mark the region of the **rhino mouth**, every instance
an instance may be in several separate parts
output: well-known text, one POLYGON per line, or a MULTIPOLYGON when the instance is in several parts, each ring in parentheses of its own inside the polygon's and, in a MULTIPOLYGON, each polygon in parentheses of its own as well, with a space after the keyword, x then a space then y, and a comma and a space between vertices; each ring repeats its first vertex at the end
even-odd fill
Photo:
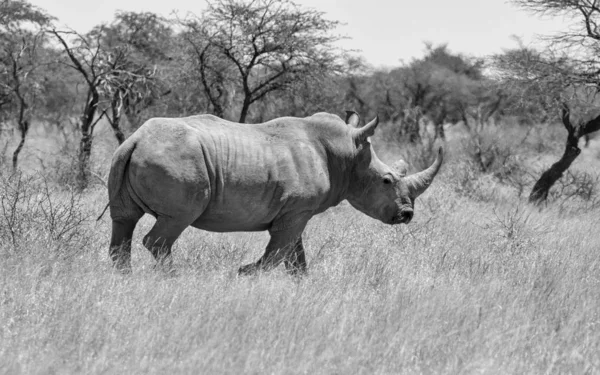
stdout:
POLYGON ((414 213, 412 210, 403 210, 403 211, 393 216, 390 222, 390 224, 408 224, 412 220, 414 213))

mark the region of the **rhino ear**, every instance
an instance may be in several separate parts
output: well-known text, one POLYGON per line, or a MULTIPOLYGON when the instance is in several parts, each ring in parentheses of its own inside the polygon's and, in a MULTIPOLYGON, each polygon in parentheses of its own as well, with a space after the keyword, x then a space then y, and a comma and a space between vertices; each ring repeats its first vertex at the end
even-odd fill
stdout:
POLYGON ((346 124, 347 124, 355 128, 357 128, 358 127, 360 122, 360 118, 358 114, 356 112, 352 111, 346 111, 346 124))
POLYGON ((403 160, 401 159, 397 161, 391 167, 402 177, 406 176, 408 172, 408 163, 407 163, 403 160))
POLYGON ((368 138, 374 135, 375 130, 379 123, 378 116, 376 116, 373 120, 364 126, 360 128, 355 129, 354 132, 354 137, 358 142, 359 143, 365 142, 368 138))

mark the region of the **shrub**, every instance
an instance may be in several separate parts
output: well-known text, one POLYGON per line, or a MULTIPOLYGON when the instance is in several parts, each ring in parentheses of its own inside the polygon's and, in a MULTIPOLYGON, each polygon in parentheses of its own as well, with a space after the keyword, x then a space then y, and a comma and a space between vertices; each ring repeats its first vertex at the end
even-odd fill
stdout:
POLYGON ((543 222, 536 221, 536 216, 532 215, 532 211, 520 205, 516 205, 506 210, 501 210, 496 207, 492 210, 492 217, 483 222, 482 229, 491 231, 493 240, 490 243, 490 249, 497 252, 511 256, 523 253, 536 247, 542 236, 548 231, 543 222))
POLYGON ((570 211, 574 212, 582 210, 588 210, 595 209, 600 207, 600 193, 598 187, 600 183, 600 174, 589 173, 584 171, 572 170, 567 170, 563 177, 553 186, 549 193, 549 201, 558 203, 561 211, 570 211))
POLYGON ((461 160, 456 162, 446 164, 445 173, 453 189, 458 195, 472 199, 476 201, 485 202, 491 201, 495 195, 495 184, 491 176, 482 174, 478 168, 471 160, 461 160))
POLYGON ((489 126, 478 132, 472 132, 469 137, 463 140, 462 146, 466 150, 468 157, 472 160, 482 173, 502 173, 501 170, 511 163, 515 163, 518 155, 522 153, 522 147, 530 135, 533 128, 531 128, 523 134, 523 128, 515 125, 509 126, 489 126))
POLYGON ((6 250, 17 252, 27 248, 30 241, 44 241, 56 249, 63 249, 70 248, 83 238, 84 225, 88 220, 88 216, 84 212, 82 205, 82 195, 74 189, 64 189, 51 185, 46 177, 39 174, 27 175, 20 172, 8 175, 0 174, 0 223, 0 239, 3 243, 8 244, 6 250))

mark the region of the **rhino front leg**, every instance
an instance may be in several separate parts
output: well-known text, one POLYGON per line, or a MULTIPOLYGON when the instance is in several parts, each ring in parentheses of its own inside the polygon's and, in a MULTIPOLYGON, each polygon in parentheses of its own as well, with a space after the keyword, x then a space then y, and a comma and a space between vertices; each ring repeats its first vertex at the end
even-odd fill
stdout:
POLYGON ((297 244, 300 243, 301 255, 296 257, 299 267, 302 262, 306 269, 306 265, 303 248, 301 245, 301 235, 307 222, 303 222, 302 224, 286 229, 278 231, 270 231, 271 238, 266 248, 264 255, 256 262, 243 266, 238 270, 238 274, 243 275, 255 274, 258 271, 268 271, 276 267, 282 262, 289 259, 292 254, 296 254, 298 249, 297 244))
POLYGON ((303 275, 307 273, 307 264, 306 260, 305 253, 302 241, 302 237, 299 237, 296 242, 294 246, 287 259, 284 260, 284 264, 288 273, 292 275, 303 275))

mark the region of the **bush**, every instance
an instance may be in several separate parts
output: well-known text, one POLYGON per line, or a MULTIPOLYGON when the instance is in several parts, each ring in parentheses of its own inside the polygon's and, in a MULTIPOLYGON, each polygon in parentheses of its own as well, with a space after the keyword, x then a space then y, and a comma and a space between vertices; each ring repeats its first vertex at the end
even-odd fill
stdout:
POLYGON ((571 211, 575 212, 581 210, 585 211, 600 208, 600 193, 598 187, 600 183, 600 174, 597 174, 574 170, 567 170, 563 177, 556 182, 549 192, 549 202, 556 202, 562 211, 571 211))
POLYGON ((61 189, 50 184, 47 178, 39 174, 31 175, 26 175, 22 173, 16 173, 9 175, 0 175, 0 223, 0 240, 8 246, 3 250, 17 252, 28 248, 31 241, 42 241, 57 250, 71 248, 83 239, 83 228, 89 217, 84 212, 82 202, 82 195, 74 189, 61 189))
POLYGON ((471 133, 469 137, 463 140, 463 146, 471 160, 472 160, 482 173, 502 173, 502 171, 511 161, 513 165, 517 156, 520 152, 522 146, 532 131, 528 131, 523 135, 522 127, 512 126, 488 126, 481 131, 471 133))
POLYGON ((496 190, 497 186, 494 182, 492 176, 482 174, 476 165, 470 160, 465 161, 461 160, 456 162, 446 164, 444 175, 448 176, 449 182, 456 194, 480 202, 488 202, 493 200, 496 195, 496 190))

